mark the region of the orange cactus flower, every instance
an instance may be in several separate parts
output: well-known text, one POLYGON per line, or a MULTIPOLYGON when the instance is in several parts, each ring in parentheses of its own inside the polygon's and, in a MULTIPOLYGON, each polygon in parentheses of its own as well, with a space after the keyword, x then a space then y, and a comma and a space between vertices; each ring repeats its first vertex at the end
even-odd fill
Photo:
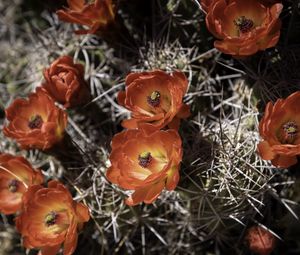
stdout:
POLYGON ((46 81, 43 85, 43 87, 49 94, 54 100, 62 104, 67 108, 79 105, 86 103, 89 98, 90 94, 89 89, 87 84, 84 80, 84 69, 83 65, 79 64, 74 64, 73 59, 68 56, 62 56, 52 63, 49 68, 44 70, 44 76, 46 81))
POLYGON ((190 114, 188 106, 181 101, 186 92, 187 88, 188 82, 185 76, 182 72, 175 72, 171 75, 159 70, 150 72, 134 73, 129 74, 126 78, 126 91, 121 91, 118 95, 118 103, 132 112, 132 119, 122 121, 123 127, 130 129, 140 128, 148 132, 152 132, 163 128, 167 126, 170 128, 177 129, 179 128, 181 118, 187 118, 190 114))
POLYGON ((276 239, 274 235, 265 229, 259 226, 254 226, 249 229, 247 233, 246 240, 248 241, 249 249, 254 252, 260 255, 268 255, 273 251, 276 241, 276 239))
POLYGON ((109 181, 116 184, 125 189, 134 190, 134 192, 130 197, 126 199, 126 203, 131 206, 135 205, 141 202, 149 204, 155 201, 163 189, 174 190, 179 180, 179 167, 182 157, 182 144, 181 139, 176 130, 157 131, 149 135, 140 130, 126 130, 114 136, 112 140, 112 151, 110 156, 111 166, 107 172, 107 177, 109 181))
POLYGON ((113 22, 115 17, 114 7, 111 0, 96 0, 92 3, 85 3, 85 0, 67 0, 70 9, 61 10, 57 11, 57 16, 63 21, 83 25, 88 27, 90 29, 84 30, 78 30, 74 33, 81 34, 95 34, 99 31, 106 28, 109 24, 113 22))
POLYGON ((23 157, 19 156, 15 156, 8 154, 0 154, 0 212, 6 214, 12 214, 18 212, 21 208, 22 199, 23 195, 27 190, 30 186, 43 183, 44 179, 42 173, 38 170, 33 169, 30 163, 23 157))
POLYGON ((282 8, 282 4, 278 3, 271 5, 265 5, 259 0, 253 0, 249 1, 241 0, 215 0, 213 3, 209 5, 206 18, 206 24, 208 29, 217 39, 214 44, 215 47, 224 53, 239 57, 243 57, 255 54, 257 52, 275 46, 279 40, 281 23, 279 18, 282 8))
POLYGON ((76 250, 78 235, 77 231, 83 227, 83 223, 88 221, 90 217, 87 207, 81 203, 75 202, 67 188, 64 185, 57 181, 50 181, 47 188, 37 185, 31 186, 23 197, 22 213, 16 218, 16 226, 23 238, 23 243, 26 248, 31 249, 35 248, 40 249, 40 255, 56 255, 63 244, 64 255, 71 255, 76 250))
POLYGON ((300 96, 300 92, 295 92, 285 99, 278 99, 275 103, 269 102, 266 107, 264 115, 259 124, 259 130, 260 134, 263 139, 258 145, 258 151, 261 157, 265 160, 271 160, 272 164, 277 167, 281 167, 285 168, 293 165, 297 163, 297 155, 300 155, 300 111, 299 106, 300 96))
POLYGON ((9 124, 3 128, 3 133, 8 137, 14 138, 20 145, 24 149, 35 148, 44 150, 49 148, 60 141, 63 137, 67 122, 67 114, 61 109, 56 106, 52 98, 41 88, 37 88, 35 93, 30 94, 28 100, 24 99, 16 99, 6 110, 6 117, 9 122, 9 124))

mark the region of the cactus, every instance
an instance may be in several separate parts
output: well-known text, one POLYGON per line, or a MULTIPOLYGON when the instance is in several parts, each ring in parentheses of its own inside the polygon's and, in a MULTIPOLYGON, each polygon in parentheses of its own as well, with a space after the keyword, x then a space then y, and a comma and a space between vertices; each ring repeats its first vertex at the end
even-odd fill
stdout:
MULTIPOLYGON (((72 191, 76 200, 85 202, 91 213, 91 220, 82 231, 75 254, 118 254, 249 254, 245 238, 248 228, 256 224, 270 231, 277 239, 288 240, 292 248, 299 249, 300 245, 294 230, 289 224, 290 218, 297 218, 299 214, 299 195, 297 189, 298 178, 295 167, 290 170, 276 168, 257 154, 257 145, 260 140, 258 126, 267 101, 285 97, 299 88, 299 44, 295 43, 294 49, 287 41, 282 46, 262 52, 249 59, 235 59, 223 54, 213 47, 213 37, 205 27, 205 14, 199 7, 201 1, 184 0, 144 1, 136 0, 115 2, 117 10, 116 27, 127 34, 115 40, 113 32, 101 36, 93 35, 75 35, 72 31, 80 26, 61 22, 53 11, 61 8, 60 3, 41 3, 35 8, 31 1, 15 0, 10 3, 0 2, 0 21, 1 71, 0 77, 1 129, 5 124, 4 110, 16 97, 25 97, 43 82, 43 70, 59 56, 68 55, 85 66, 85 78, 88 82, 92 98, 88 103, 80 107, 68 110, 67 151, 42 152, 37 150, 22 151, 13 141, 0 134, 1 151, 24 155, 36 167, 41 168, 47 179, 62 179, 72 191), (126 74, 130 72, 148 71, 158 69, 171 73, 176 70, 184 72, 189 82, 188 90, 183 101, 191 106, 191 117, 181 122, 180 133, 183 143, 183 158, 180 171, 180 182, 174 191, 165 190, 153 204, 142 204, 132 207, 127 206, 123 200, 132 192, 121 189, 107 180, 106 173, 110 165, 109 157, 111 138, 122 130, 121 122, 131 114, 116 102, 117 93, 124 88, 126 74), (28 11, 28 17, 21 13, 28 11)), ((0 245, 4 247, 0 254, 6 255, 15 252, 26 252, 19 246, 11 217, 2 216, 0 220, 0 245)), ((288 21, 298 25, 298 9, 287 0, 283 13, 288 18, 283 23, 284 29, 289 29, 288 21)), ((297 38, 291 38, 293 44, 297 38)))

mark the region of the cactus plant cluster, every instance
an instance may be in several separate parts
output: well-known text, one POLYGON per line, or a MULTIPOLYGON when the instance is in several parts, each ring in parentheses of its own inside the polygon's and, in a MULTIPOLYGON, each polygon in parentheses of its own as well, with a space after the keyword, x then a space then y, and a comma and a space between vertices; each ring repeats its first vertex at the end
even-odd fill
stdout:
MULTIPOLYGON (((299 155, 297 138, 298 131, 297 118, 285 120, 284 116, 298 107, 292 103, 300 88, 300 45, 298 28, 300 24, 299 1, 285 0, 281 1, 251 0, 254 5, 240 4, 241 0, 174 0, 122 0, 70 1, 5 0, 0 3, 0 58, 0 152, 24 157, 36 168, 41 169, 46 182, 54 179, 64 183, 76 203, 86 205, 90 214, 90 220, 78 228, 78 243, 74 254, 197 254, 205 255, 220 254, 275 254, 300 254, 299 229, 299 162, 280 166, 292 152, 283 146, 295 148, 292 157, 296 160, 299 155), (60 130, 63 134, 47 147, 20 144, 20 140, 7 131, 13 121, 9 112, 16 100, 25 100, 41 90, 51 90, 51 85, 56 86, 58 93, 50 93, 48 100, 53 100, 53 105, 67 116, 67 128, 60 130), (139 99, 135 94, 146 79, 157 81, 154 86, 170 86, 171 96, 167 97, 155 89, 144 103, 151 114, 157 110, 163 117, 148 121, 136 105, 139 99), (268 10, 268 27, 265 23, 259 24, 242 15, 227 26, 218 10, 230 4, 236 8, 257 8, 258 13, 268 10), (126 145, 131 136, 138 136, 142 145, 152 134, 153 140, 146 148, 159 144, 151 152, 143 150, 136 159, 130 158, 129 174, 124 172, 129 165, 127 151, 120 148, 126 145), (142 182, 138 179, 155 159, 153 151, 157 150, 166 173, 158 178, 151 176, 142 182), (73 80, 87 86, 85 91, 78 89, 80 96, 62 89, 60 81, 71 86, 73 80), (174 132, 171 141, 177 152, 170 152, 169 142, 157 141, 154 134, 164 135, 174 132), (159 183, 164 186, 149 199, 143 194, 132 203, 142 184, 146 186, 144 193, 152 193, 159 183), (239 39, 234 41, 223 33, 228 28, 237 29, 239 39), (260 143, 269 143, 273 150, 261 149, 260 143), (280 122, 289 124, 288 128, 276 129, 280 122), (163 158, 160 147, 166 148, 168 158, 163 158), (173 107, 165 111, 164 98, 173 107), (80 8, 83 3, 95 8, 86 14, 89 7, 80 8), (285 102, 286 112, 275 107, 285 102), (101 18, 92 14, 96 9, 101 13, 101 18), (274 130, 274 137, 264 135, 274 130), (223 26, 222 31, 216 28, 215 24, 223 26), (186 116, 180 113, 186 107, 186 116), (87 22, 83 15, 90 15, 87 22), (254 36, 251 29, 258 29, 254 36), (139 164, 135 172, 131 168, 139 164), (266 39, 256 38, 257 34, 266 39)), ((0 255, 17 254, 36 254, 45 247, 29 247, 18 238, 24 233, 14 226, 14 216, 0 211, 0 255)), ((35 115, 26 128, 38 128, 45 122, 35 115)), ((62 247, 57 254, 64 254, 62 247)), ((161 170, 154 168, 155 175, 161 170)), ((55 225, 55 216, 50 223, 55 225)), ((18 218, 22 211, 15 214, 18 218)))

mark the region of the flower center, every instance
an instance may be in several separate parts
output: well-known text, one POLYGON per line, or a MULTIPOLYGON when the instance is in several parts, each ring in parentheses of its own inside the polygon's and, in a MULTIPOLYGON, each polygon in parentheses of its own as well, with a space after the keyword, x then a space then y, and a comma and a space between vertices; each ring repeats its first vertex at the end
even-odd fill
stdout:
POLYGON ((139 163, 140 166, 144 168, 148 167, 152 160, 152 157, 150 152, 145 152, 141 153, 138 157, 139 163))
POLYGON ((147 97, 147 101, 150 106, 155 107, 159 106, 160 102, 160 98, 161 96, 159 91, 153 91, 150 96, 147 97))
POLYGON ((58 74, 59 77, 64 84, 66 81, 67 72, 62 72, 58 74))
POLYGON ((234 23, 237 27, 241 33, 246 33, 251 31, 254 26, 254 22, 250 19, 249 19, 244 16, 240 16, 240 17, 234 20, 234 23))
POLYGON ((298 131, 298 127, 295 122, 290 121, 286 123, 282 126, 283 132, 283 138, 285 143, 293 143, 297 135, 298 131))
POLYGON ((57 218, 58 216, 56 212, 54 211, 52 211, 48 213, 45 218, 45 224, 48 228, 49 227, 53 225, 56 224, 57 218))
POLYGON ((43 124, 43 120, 41 116, 39 115, 35 115, 31 117, 28 123, 28 127, 31 129, 34 129, 41 128, 42 124, 43 124))
POLYGON ((15 193, 17 191, 18 187, 18 181, 15 179, 14 179, 10 181, 8 185, 8 188, 10 192, 15 193))

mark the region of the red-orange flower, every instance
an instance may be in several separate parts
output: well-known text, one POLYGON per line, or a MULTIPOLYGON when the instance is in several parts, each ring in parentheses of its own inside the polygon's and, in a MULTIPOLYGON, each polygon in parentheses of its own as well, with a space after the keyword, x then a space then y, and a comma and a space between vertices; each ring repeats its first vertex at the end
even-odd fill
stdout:
POLYGON ((157 131, 149 135, 140 130, 126 130, 114 136, 112 140, 112 151, 110 156, 111 166, 108 170, 107 177, 111 182, 116 184, 125 189, 134 190, 134 193, 125 201, 129 205, 135 205, 141 202, 151 203, 157 199, 163 189, 171 190, 175 189, 179 180, 179 167, 182 157, 182 143, 177 131, 173 130, 163 131, 157 131))
POLYGON ((83 227, 83 223, 88 221, 90 217, 87 207, 81 203, 75 202, 67 188, 64 185, 57 181, 50 181, 47 188, 37 185, 31 186, 28 191, 24 194, 23 199, 22 214, 16 218, 16 225, 23 238, 23 243, 25 247, 31 249, 36 248, 41 250, 41 255, 56 255, 63 244, 64 255, 69 255, 73 253, 77 245, 78 234, 77 232, 83 227))
POLYGON ((206 19, 207 28, 217 39, 214 44, 216 48, 224 53, 239 57, 247 56, 255 54, 258 51, 267 49, 276 45, 279 39, 280 33, 281 22, 279 18, 282 8, 282 4, 265 5, 259 0, 251 0, 247 1, 243 0, 216 0, 208 7, 206 19))
POLYGON ((11 214, 15 213, 21 209, 21 204, 23 195, 31 185, 40 184, 43 182, 43 176, 39 170, 33 169, 29 162, 23 157, 19 156, 15 156, 8 154, 0 154, 0 212, 6 214, 11 214))
POLYGON ((260 255, 269 255, 273 250, 275 245, 276 239, 274 235, 265 229, 259 226, 253 226, 248 230, 246 238, 247 239, 250 250, 260 255))
POLYGON ((90 29, 84 30, 78 30, 74 33, 81 34, 95 34, 100 30, 105 29, 108 25, 114 21, 115 16, 114 7, 111 0, 96 0, 92 3, 88 3, 84 0, 67 0, 70 9, 61 10, 57 11, 58 18, 63 21, 83 25, 88 27, 90 29))
POLYGON ((264 115, 259 124, 259 131, 261 136, 264 140, 258 144, 258 150, 261 157, 266 160, 271 160, 272 164, 278 167, 288 167, 297 163, 297 155, 300 155, 300 109, 299 105, 300 99, 300 92, 295 92, 285 99, 278 99, 275 103, 269 102, 266 107, 264 115))
POLYGON ((217 0, 201 0, 200 2, 202 9, 206 12, 207 12, 210 5, 215 1, 217 0))
POLYGON ((186 93, 188 82, 185 76, 182 72, 175 72, 171 75, 159 70, 150 72, 134 73, 129 74, 126 78, 126 91, 121 91, 118 95, 118 102, 123 106, 132 112, 132 119, 122 121, 123 127, 130 129, 138 128, 150 132, 161 129, 167 126, 174 129, 178 129, 181 118, 187 118, 190 114, 188 106, 182 102, 183 97, 186 93))
POLYGON ((16 99, 6 110, 6 117, 9 123, 3 130, 4 134, 9 137, 14 138, 20 145, 23 149, 35 148, 44 150, 49 148, 60 141, 63 137, 67 122, 67 114, 62 110, 56 106, 52 98, 41 88, 37 88, 36 92, 29 95, 28 100, 24 99, 16 99))
POLYGON ((90 93, 87 84, 84 79, 84 69, 83 65, 79 64, 74 64, 73 59, 68 56, 62 56, 52 63, 50 67, 44 70, 44 76, 46 81, 43 85, 43 87, 49 94, 54 100, 62 104, 66 107, 71 107, 79 105, 86 103, 89 98, 90 93))

